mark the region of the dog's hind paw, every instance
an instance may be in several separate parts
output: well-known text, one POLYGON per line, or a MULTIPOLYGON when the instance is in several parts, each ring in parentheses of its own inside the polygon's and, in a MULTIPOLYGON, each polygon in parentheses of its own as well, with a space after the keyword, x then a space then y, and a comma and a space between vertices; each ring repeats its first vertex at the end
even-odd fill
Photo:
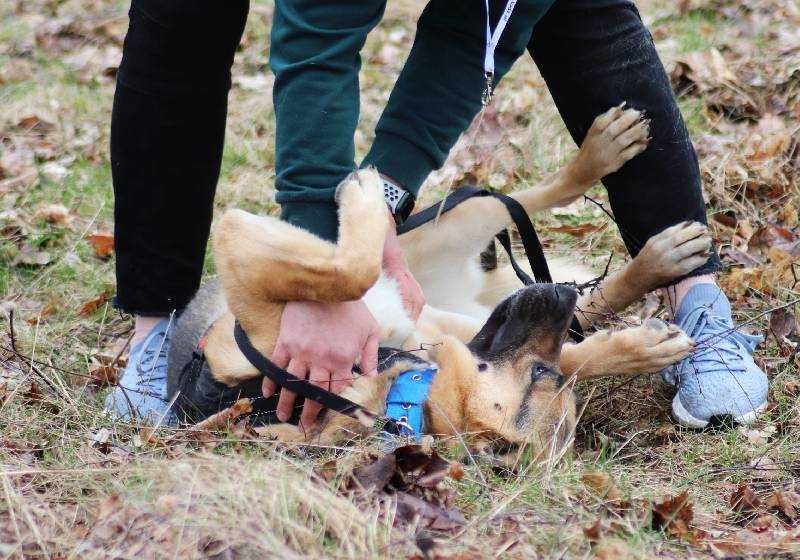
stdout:
POLYGON ((635 277, 645 280, 647 291, 664 285, 691 272, 706 263, 711 256, 712 238, 707 226, 701 223, 687 221, 673 226, 650 238, 631 264, 635 269, 635 277))
POLYGON ((582 180, 590 185, 598 181, 603 177, 618 170, 628 161, 646 149, 650 141, 650 120, 643 118, 643 112, 635 109, 625 109, 623 103, 598 116, 591 126, 581 147, 576 163, 580 164, 578 168, 582 180))
POLYGON ((371 167, 353 172, 338 185, 335 194, 335 201, 342 211, 358 212, 374 210, 374 206, 381 206, 384 202, 380 177, 377 171, 371 167))

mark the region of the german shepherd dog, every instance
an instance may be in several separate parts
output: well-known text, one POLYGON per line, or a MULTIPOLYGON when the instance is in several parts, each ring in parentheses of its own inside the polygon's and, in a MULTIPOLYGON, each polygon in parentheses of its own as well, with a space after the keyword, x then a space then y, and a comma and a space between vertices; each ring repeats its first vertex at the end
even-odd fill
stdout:
MULTIPOLYGON (((269 358, 274 350, 286 301, 342 302, 363 298, 381 328, 381 346, 397 349, 378 377, 358 376, 341 395, 380 415, 386 410, 387 393, 396 377, 425 359, 438 367, 423 408, 425 433, 436 435, 469 434, 473 446, 493 449, 511 461, 524 448, 568 447, 576 420, 573 381, 597 377, 655 372, 689 355, 694 343, 680 330, 656 320, 618 331, 599 331, 579 343, 564 343, 577 305, 581 322, 588 328, 586 317, 620 311, 650 291, 684 275, 705 262, 711 241, 705 225, 687 222, 672 227, 650 239, 635 259, 579 299, 575 290, 563 284, 536 284, 522 288, 507 266, 486 273, 479 264, 479 254, 511 220, 503 203, 491 197, 472 197, 442 216, 400 237, 410 269, 420 283, 428 302, 415 325, 405 312, 395 282, 381 273, 381 261, 388 220, 378 172, 367 168, 354 173, 338 187, 339 237, 335 245, 280 220, 235 209, 227 211, 216 224, 212 240, 219 278, 204 285, 177 322, 169 358, 168 390, 185 422, 197 422, 243 398, 261 401, 262 376, 240 351, 233 335, 237 319, 257 350, 269 358), (188 368, 202 339, 203 364, 197 369, 188 368)), ((638 111, 618 106, 597 117, 575 158, 540 186, 511 194, 529 214, 574 200, 605 175, 615 171, 647 147, 649 130, 638 111)), ((371 431, 354 418, 328 412, 311 429, 268 421, 261 432, 286 441, 336 441, 371 431)), ((573 266, 555 266, 556 281, 591 277, 573 266)))

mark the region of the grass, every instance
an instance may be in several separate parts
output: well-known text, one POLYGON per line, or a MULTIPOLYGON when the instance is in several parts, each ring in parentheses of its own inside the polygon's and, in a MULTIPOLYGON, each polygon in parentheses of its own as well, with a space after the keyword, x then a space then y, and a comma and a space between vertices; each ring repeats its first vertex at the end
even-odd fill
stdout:
MULTIPOLYGON (((410 557, 417 553, 414 525, 394 528, 376 500, 356 500, 335 491, 336 483, 319 475, 332 458, 341 477, 379 447, 369 441, 344 449, 288 448, 231 430, 200 441, 113 421, 101 412, 103 394, 86 383, 102 356, 114 356, 129 334, 132 322, 105 303, 86 316, 79 313, 85 303, 114 290, 113 260, 98 260, 85 234, 113 229, 113 198, 108 154, 108 127, 114 84, 93 65, 77 69, 70 57, 88 45, 118 46, 126 24, 126 1, 34 0, 0 5, 0 131, 7 131, 0 157, 20 138, 13 128, 23 117, 34 116, 54 125, 46 137, 52 154, 34 159, 40 175, 37 186, 0 191, 0 311, 15 316, 14 342, 28 361, 11 352, 11 334, 4 318, 0 338, 0 558, 65 558, 410 557), (14 265, 21 244, 54 257, 47 267, 14 265), (50 224, 36 214, 41 205, 56 203, 69 209, 70 223, 50 224), (59 162, 69 171, 62 181, 44 176, 47 160, 59 162), (59 17, 73 26, 58 30, 59 17), (42 396, 31 395, 32 381, 42 396)), ((725 553, 716 542, 740 538, 755 544, 732 551, 757 557, 788 550, 779 540, 798 533, 796 522, 769 512, 773 525, 763 533, 746 531, 728 501, 738 484, 747 484, 765 500, 775 489, 792 490, 800 470, 800 411, 796 355, 772 336, 758 354, 771 377, 770 411, 754 428, 697 432, 674 426, 668 414, 670 394, 656 375, 578 388, 588 405, 577 432, 575 452, 556 466, 526 464, 518 475, 502 474, 480 458, 464 461, 465 478, 450 483, 468 525, 463 532, 444 541, 450 553, 473 557, 587 558, 614 546, 630 558, 708 557, 725 553), (695 512, 695 524, 711 535, 695 544, 651 527, 652 503, 688 490, 695 512), (581 477, 588 472, 605 472, 619 491, 624 508, 594 494, 581 477), (600 542, 585 530, 600 521, 600 542)), ((235 206, 274 214, 274 118, 269 85, 253 88, 235 78, 265 75, 271 3, 254 0, 244 42, 236 59, 225 150, 215 209, 235 206)), ((769 80, 781 70, 770 32, 795 20, 777 0, 744 34, 736 34, 749 11, 724 12, 732 3, 693 1, 682 14, 674 3, 650 0, 639 3, 667 66, 686 53, 718 48, 735 69, 753 67, 769 80), (765 54, 764 62, 741 54, 746 47, 765 54)), ((744 221, 754 230, 773 222, 795 231, 798 225, 776 219, 776 208, 800 203, 797 173, 779 198, 741 197, 742 184, 767 181, 746 165, 754 125, 729 123, 711 110, 705 97, 686 95, 679 103, 695 142, 707 136, 730 137, 723 154, 699 148, 711 211, 735 210, 739 224, 736 230, 714 223, 714 231, 721 244, 742 247, 744 221), (746 179, 731 172, 743 168, 746 179)), ((503 147, 514 146, 503 188, 509 190, 530 184, 562 163, 575 150, 531 61, 517 63, 498 92, 497 107, 504 124, 503 147)), ((388 41, 407 53, 421 2, 389 1, 385 22, 371 35, 364 52, 362 119, 356 139, 358 153, 363 154, 401 62, 382 63, 377 55, 388 41)), ((556 224, 603 223, 605 219, 594 207, 579 206, 536 218, 548 245, 602 268, 609 252, 621 253, 623 247, 613 227, 578 238, 547 231, 556 224)), ((769 310, 798 296, 784 280, 773 285, 748 285, 736 305, 739 320, 756 317, 751 330, 766 333, 769 310)), ((427 183, 426 199, 440 196, 465 169, 460 154, 480 143, 481 135, 469 135, 442 171, 427 183)), ((780 115, 795 138, 800 111, 791 108, 780 115)), ((768 164, 790 170, 792 151, 768 164)), ((798 100, 789 85, 781 94, 790 105, 798 100)), ((592 194, 603 201, 606 194, 598 187, 592 194)), ((209 253, 205 273, 214 273, 209 253)), ((765 256, 764 270, 775 264, 765 256)))

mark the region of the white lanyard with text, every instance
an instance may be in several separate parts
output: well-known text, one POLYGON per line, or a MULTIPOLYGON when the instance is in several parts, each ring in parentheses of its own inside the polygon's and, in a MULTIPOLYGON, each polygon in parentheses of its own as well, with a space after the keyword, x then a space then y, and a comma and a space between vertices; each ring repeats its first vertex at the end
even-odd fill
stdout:
POLYGON ((489 0, 484 0, 486 12, 486 45, 484 61, 484 66, 485 84, 482 96, 482 105, 486 106, 491 102, 493 94, 493 81, 495 69, 495 64, 494 60, 495 50, 502 34, 511 16, 517 1, 518 0, 508 0, 505 8, 497 24, 496 28, 492 30, 490 24, 490 17, 489 0))

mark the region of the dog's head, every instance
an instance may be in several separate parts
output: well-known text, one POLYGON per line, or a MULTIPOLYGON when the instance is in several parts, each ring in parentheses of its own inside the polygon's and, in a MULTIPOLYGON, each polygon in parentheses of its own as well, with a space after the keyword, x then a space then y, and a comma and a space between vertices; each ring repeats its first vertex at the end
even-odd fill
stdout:
POLYGON ((462 379, 468 387, 462 398, 466 431, 476 434, 478 447, 489 447, 506 463, 514 463, 523 452, 530 451, 535 456, 547 456, 553 451, 559 452, 570 444, 575 422, 575 401, 570 380, 565 379, 559 367, 561 349, 574 313, 577 295, 574 289, 563 285, 535 284, 522 289, 505 300, 496 308, 480 331, 468 345, 449 353, 453 357, 458 356, 457 362, 448 365, 459 368, 462 379))

